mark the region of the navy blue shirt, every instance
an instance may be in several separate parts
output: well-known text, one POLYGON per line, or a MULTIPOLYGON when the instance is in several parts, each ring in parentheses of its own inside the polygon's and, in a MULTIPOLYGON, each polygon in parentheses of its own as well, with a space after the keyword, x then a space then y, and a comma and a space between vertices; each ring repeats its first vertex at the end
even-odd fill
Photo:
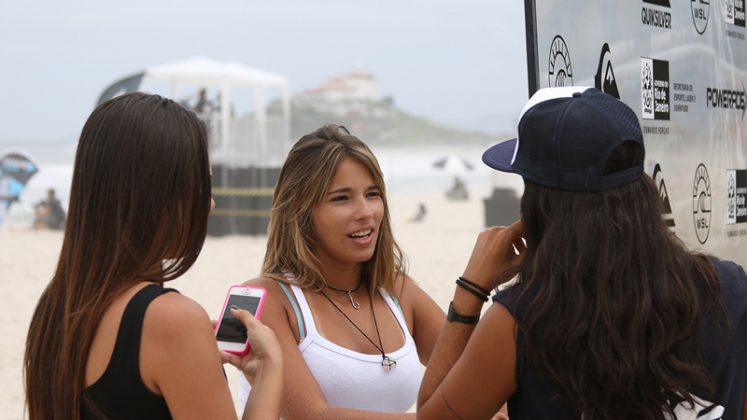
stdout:
MULTIPOLYGON (((730 325, 728 339, 724 345, 722 332, 706 328, 707 322, 703 322, 699 339, 705 366, 715 379, 718 390, 718 400, 713 402, 718 407, 710 410, 709 415, 697 418, 716 419, 741 420, 745 393, 747 389, 747 275, 742 267, 732 262, 712 259, 719 275, 724 303, 730 325), (719 417, 722 407, 724 416, 719 417)), ((519 330, 516 343, 516 373, 517 389, 508 402, 510 420, 535 419, 574 419, 579 417, 570 406, 562 400, 552 397, 558 394, 559 387, 531 366, 524 357, 524 334, 519 330)), ((493 296, 493 301, 499 303, 507 308, 519 325, 527 309, 517 307, 514 299, 525 286, 521 282, 500 292, 493 296)))

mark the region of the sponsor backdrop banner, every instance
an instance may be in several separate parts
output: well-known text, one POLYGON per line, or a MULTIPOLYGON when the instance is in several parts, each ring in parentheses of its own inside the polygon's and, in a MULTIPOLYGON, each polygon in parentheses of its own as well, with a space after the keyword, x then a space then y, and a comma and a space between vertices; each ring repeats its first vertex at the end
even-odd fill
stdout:
POLYGON ((747 47, 745 23, 745 0, 525 0, 530 94, 536 89, 551 86, 593 86, 621 99, 636 111, 643 129, 647 150, 646 172, 656 181, 664 206, 666 224, 692 249, 699 249, 747 265, 747 121, 745 117, 745 87, 747 83, 747 47))

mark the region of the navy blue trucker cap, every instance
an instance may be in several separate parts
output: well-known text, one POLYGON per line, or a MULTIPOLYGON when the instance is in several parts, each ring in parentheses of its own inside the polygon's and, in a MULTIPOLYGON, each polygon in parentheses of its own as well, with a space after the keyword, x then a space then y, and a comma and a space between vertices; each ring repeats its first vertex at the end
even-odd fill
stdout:
POLYGON ((542 186, 576 192, 596 192, 622 185, 639 179, 643 173, 643 157, 645 152, 640 124, 634 111, 621 101, 594 88, 572 86, 539 89, 529 100, 520 114, 518 126, 518 137, 490 147, 483 155, 483 162, 493 168, 504 172, 515 173, 542 186), (603 175, 610 154, 621 144, 629 141, 639 144, 642 150, 640 162, 634 166, 615 173, 603 175))

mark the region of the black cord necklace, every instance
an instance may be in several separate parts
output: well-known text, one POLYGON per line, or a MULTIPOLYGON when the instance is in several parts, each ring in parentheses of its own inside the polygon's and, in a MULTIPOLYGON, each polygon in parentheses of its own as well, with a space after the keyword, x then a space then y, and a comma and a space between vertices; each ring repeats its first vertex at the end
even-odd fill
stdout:
POLYGON ((363 283, 363 281, 359 281, 358 285, 353 289, 351 290, 346 290, 333 287, 329 285, 325 286, 328 288, 334 291, 342 293, 347 293, 351 303, 352 307, 357 310, 360 308, 360 303, 355 300, 352 294, 358 290, 361 286, 363 283))
POLYGON ((370 290, 368 294, 371 312, 379 343, 378 347, 375 342, 364 333, 344 312, 341 308, 337 305, 322 291, 319 292, 334 306, 336 310, 344 316, 348 321, 351 324, 378 350, 381 352, 382 358, 381 364, 385 371, 390 371, 396 367, 397 362, 385 354, 379 330, 377 321, 373 307, 372 299, 370 290))

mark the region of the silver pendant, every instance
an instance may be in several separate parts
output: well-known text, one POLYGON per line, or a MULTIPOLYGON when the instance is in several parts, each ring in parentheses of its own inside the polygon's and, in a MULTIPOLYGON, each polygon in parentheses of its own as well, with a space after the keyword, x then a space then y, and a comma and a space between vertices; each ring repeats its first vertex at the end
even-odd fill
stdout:
POLYGON ((349 298, 351 303, 352 307, 357 310, 360 308, 360 304, 356 301, 354 299, 352 295, 352 291, 348 291, 349 298))
POLYGON ((382 361, 381 363, 385 371, 390 371, 396 367, 397 363, 396 361, 392 359, 385 355, 382 356, 382 361))

